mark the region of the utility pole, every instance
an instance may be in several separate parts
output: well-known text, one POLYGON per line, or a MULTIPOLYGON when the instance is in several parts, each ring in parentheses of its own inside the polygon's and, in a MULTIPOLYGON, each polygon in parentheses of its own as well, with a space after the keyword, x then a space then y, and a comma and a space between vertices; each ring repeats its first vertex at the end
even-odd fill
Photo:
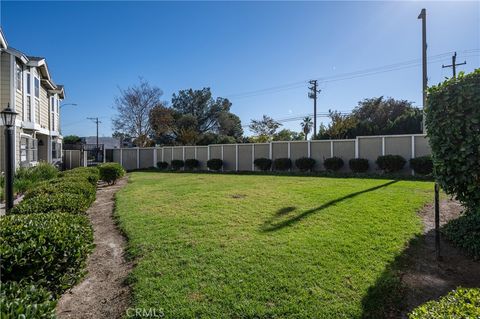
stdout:
POLYGON ((92 120, 96 125, 96 146, 95 157, 96 161, 98 161, 99 147, 99 125, 101 122, 98 117, 89 117, 86 119, 92 120))
MULTIPOLYGON (((423 82, 422 80, 423 104, 423 109, 425 109, 426 105, 428 79, 427 74, 427 51, 426 28, 426 10, 424 7, 417 18, 422 20, 422 74, 423 82)), ((424 134, 426 130, 425 127, 425 113, 423 113, 422 128, 424 134)))
POLYGON ((457 54, 455 51, 453 56, 452 54, 452 64, 450 65, 443 65, 442 63, 442 68, 447 68, 451 67, 452 69, 453 74, 453 78, 457 77, 456 76, 456 66, 465 65, 466 63, 466 61, 462 62, 464 63, 458 63, 457 65, 456 60, 457 54))
POLYGON ((318 81, 316 80, 310 80, 309 83, 311 86, 309 87, 310 93, 309 91, 308 97, 314 100, 314 131, 313 135, 315 139, 316 138, 317 132, 317 93, 319 93, 322 91, 317 89, 318 83, 318 81))

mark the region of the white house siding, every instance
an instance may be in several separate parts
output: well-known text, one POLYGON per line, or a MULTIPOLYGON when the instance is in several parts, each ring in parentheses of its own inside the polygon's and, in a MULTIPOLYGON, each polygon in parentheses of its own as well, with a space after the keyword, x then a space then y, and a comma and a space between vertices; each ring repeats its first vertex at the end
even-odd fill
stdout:
POLYGON ((0 75, 0 110, 4 109, 10 101, 10 55, 2 52, 0 62, 1 63, 0 70, 1 74, 0 75))
POLYGON ((50 106, 48 94, 45 88, 41 86, 40 91, 40 121, 39 123, 42 128, 49 129, 49 104, 50 106))
POLYGON ((20 91, 16 90, 15 96, 15 100, 16 112, 18 113, 17 118, 22 119, 23 117, 23 91, 20 91))

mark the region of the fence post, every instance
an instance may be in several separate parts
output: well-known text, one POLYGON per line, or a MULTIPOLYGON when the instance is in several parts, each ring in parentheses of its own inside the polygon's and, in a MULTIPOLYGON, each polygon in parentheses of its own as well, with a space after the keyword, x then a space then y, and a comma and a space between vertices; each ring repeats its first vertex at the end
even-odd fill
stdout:
POLYGON ((155 146, 153 149, 153 167, 156 167, 157 159, 157 149, 155 146))
POLYGON ((140 167, 140 150, 137 146, 137 150, 136 161, 137 169, 141 168, 140 167))
POLYGON ((359 142, 358 135, 355 140, 355 158, 359 158, 359 142))
POLYGON ((385 138, 383 135, 382 140, 382 156, 386 155, 385 154, 385 138))
POLYGON ((271 141, 269 144, 269 158, 272 159, 273 151, 273 144, 271 141))
POLYGON ((255 144, 252 144, 252 171, 255 171, 255 167, 254 163, 255 157, 255 144))
POLYGON ((106 150, 104 146, 103 149, 103 163, 106 163, 106 150))
MULTIPOLYGON (((415 137, 413 134, 411 137, 411 158, 415 158, 415 137)), ((415 175, 415 173, 413 169, 411 171, 412 176, 413 175, 415 175)))
POLYGON ((333 140, 330 140, 330 149, 331 157, 335 156, 334 155, 334 149, 333 140))
MULTIPOLYGON (((287 142, 287 154, 289 159, 291 159, 291 142, 287 142)), ((290 166, 289 171, 291 171, 292 170, 290 166)))
POLYGON ((123 168, 123 148, 120 148, 120 164, 123 168))
POLYGON ((221 151, 222 167, 222 171, 224 171, 224 162, 223 164, 224 158, 224 146, 222 143, 221 147, 221 151))
POLYGON ((185 161, 185 146, 183 146, 182 151, 182 160, 185 161))
POLYGON ((83 161, 83 166, 86 167, 88 166, 88 161, 87 152, 84 151, 83 154, 83 159, 84 163, 83 161))
POLYGON ((72 152, 71 150, 67 151, 69 152, 69 164, 68 166, 70 170, 72 167, 72 152))
MULTIPOLYGON (((207 145, 207 163, 210 159, 210 145, 207 145)), ((210 170, 208 166, 207 167, 208 172, 210 170)))
POLYGON ((238 152, 239 146, 238 144, 234 145, 236 146, 236 171, 240 170, 239 169, 239 157, 238 152))
POLYGON ((164 162, 164 147, 162 147, 162 156, 161 159, 162 157, 162 162, 164 162))
POLYGON ((307 143, 307 152, 309 159, 311 156, 311 141, 310 139, 307 143))

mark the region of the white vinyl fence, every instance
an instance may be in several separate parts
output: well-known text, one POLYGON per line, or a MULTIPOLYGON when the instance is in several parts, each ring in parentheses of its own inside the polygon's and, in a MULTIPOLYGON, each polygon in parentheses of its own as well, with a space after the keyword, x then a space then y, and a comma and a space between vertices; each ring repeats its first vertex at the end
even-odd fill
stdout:
MULTIPOLYGON (((370 163, 370 171, 376 170, 375 160, 381 155, 400 155, 407 159, 430 154, 430 148, 425 135, 421 134, 395 135, 358 137, 354 139, 333 140, 293 141, 283 141, 267 143, 229 144, 217 144, 205 146, 169 146, 161 147, 110 149, 105 151, 107 160, 120 163, 127 170, 142 169, 155 167, 157 162, 164 161, 170 164, 172 160, 198 159, 200 163, 200 169, 207 169, 206 162, 210 159, 216 158, 224 160, 223 171, 255 171, 254 160, 258 158, 269 158, 273 160, 279 158, 290 158, 293 162, 300 157, 310 157, 316 160, 315 170, 324 170, 323 163, 324 159, 336 156, 342 158, 345 164, 341 171, 349 172, 348 161, 353 158, 367 158, 370 163)), ((412 172, 406 164, 404 171, 406 173, 412 172)), ((291 170, 297 170, 294 166, 291 170)))

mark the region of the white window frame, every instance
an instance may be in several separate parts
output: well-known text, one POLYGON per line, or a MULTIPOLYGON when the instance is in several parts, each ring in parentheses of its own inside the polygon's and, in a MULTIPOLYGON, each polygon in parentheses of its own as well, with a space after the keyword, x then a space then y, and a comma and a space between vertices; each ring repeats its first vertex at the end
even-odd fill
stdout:
POLYGON ((35 69, 34 68, 33 81, 33 92, 34 90, 33 99, 33 121, 31 122, 37 123, 37 118, 36 120, 37 114, 37 104, 38 106, 38 123, 40 123, 40 119, 41 113, 40 109, 41 107, 40 100, 41 84, 40 77, 37 70, 35 69), (38 97, 37 95, 37 91, 36 84, 38 80, 38 97))
POLYGON ((16 89, 18 92, 22 92, 22 85, 23 81, 22 77, 23 73, 22 67, 17 61, 15 64, 15 83, 16 89))

